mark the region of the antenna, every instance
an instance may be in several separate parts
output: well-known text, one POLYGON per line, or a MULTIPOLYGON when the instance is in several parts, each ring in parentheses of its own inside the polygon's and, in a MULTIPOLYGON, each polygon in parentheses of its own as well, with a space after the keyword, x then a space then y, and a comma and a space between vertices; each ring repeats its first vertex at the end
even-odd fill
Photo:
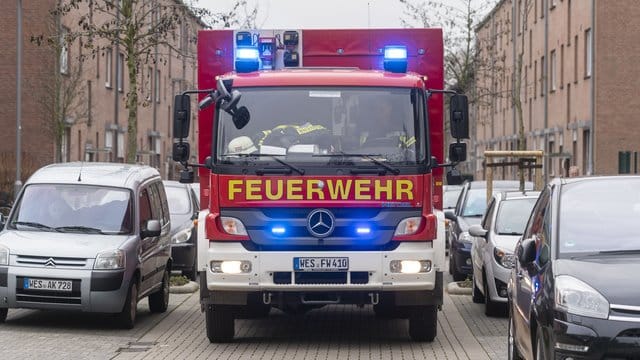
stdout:
POLYGON ((81 166, 79 171, 79 175, 77 181, 80 182, 82 181, 81 177, 83 168, 84 161, 82 158, 81 162, 81 166))
POLYGON ((367 16, 368 28, 371 28, 370 19, 370 2, 367 2, 367 16))

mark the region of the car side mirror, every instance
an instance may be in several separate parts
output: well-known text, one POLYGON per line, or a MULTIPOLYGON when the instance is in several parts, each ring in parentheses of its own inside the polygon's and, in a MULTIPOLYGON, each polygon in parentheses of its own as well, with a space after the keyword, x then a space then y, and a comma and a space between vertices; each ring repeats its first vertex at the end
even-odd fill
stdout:
POLYGON ((176 139, 181 139, 189 137, 190 120, 191 116, 190 111, 190 96, 187 94, 182 94, 174 96, 174 108, 173 131, 173 137, 176 139))
POLYGON ((151 219, 153 220, 149 220, 143 225, 143 229, 141 231, 141 236, 144 240, 144 238, 153 237, 159 236, 161 233, 161 227, 160 222, 159 220, 155 220, 151 219))
POLYGON ((173 144, 172 151, 172 158, 174 161, 182 163, 187 161, 189 159, 190 155, 190 147, 189 143, 185 142, 176 142, 173 144))
POLYGON ((240 108, 235 109, 232 119, 235 127, 238 129, 242 129, 243 127, 247 125, 250 120, 250 114, 248 110, 245 106, 241 106, 240 108))
POLYGON ((451 143, 449 146, 449 156, 448 156, 450 161, 456 163, 465 161, 467 157, 467 144, 465 143, 451 143))
POLYGON ((520 263, 523 267, 527 266, 532 263, 536 260, 536 244, 535 239, 531 238, 522 241, 518 250, 518 259, 520 263))
POLYGON ((451 221, 456 222, 457 220, 457 218, 454 212, 450 210, 444 212, 445 218, 451 221))
POLYGON ((466 95, 461 94, 457 94, 450 97, 450 129, 452 137, 458 139, 469 139, 469 127, 468 104, 468 99, 466 95))
POLYGON ((483 228, 479 225, 477 224, 471 226, 468 231, 471 236, 484 238, 486 241, 486 236, 488 232, 488 231, 483 228))
POLYGON ((449 185, 460 185, 464 182, 465 178, 460 172, 459 170, 454 167, 451 168, 451 169, 447 171, 446 176, 448 186, 449 185))

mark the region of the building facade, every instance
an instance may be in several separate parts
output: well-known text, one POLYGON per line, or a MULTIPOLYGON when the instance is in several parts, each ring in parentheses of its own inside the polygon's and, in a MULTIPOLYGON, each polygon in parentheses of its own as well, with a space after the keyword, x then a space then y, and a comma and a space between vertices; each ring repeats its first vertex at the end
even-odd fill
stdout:
MULTIPOLYGON (((472 129, 470 171, 479 179, 484 177, 485 167, 483 154, 485 150, 517 150, 518 130, 522 120, 527 150, 543 150, 545 154, 544 173, 547 178, 574 175, 637 173, 640 147, 640 128, 632 123, 639 107, 637 75, 640 71, 636 61, 640 56, 640 46, 636 40, 640 34, 640 8, 635 0, 501 0, 476 30, 479 53, 474 123, 472 129), (522 116, 518 110, 518 97, 522 116)), ((515 168, 506 167, 495 172, 499 177, 516 178, 515 168)))
MULTIPOLYGON (((90 8, 89 4, 98 4, 102 1, 85 2, 77 9, 59 18, 50 13, 57 0, 22 1, 23 8, 21 126, 22 182, 39 166, 60 161, 94 161, 125 162, 128 112, 126 98, 130 90, 124 46, 118 43, 109 44, 101 53, 92 54, 86 45, 90 40, 83 36, 69 43, 62 41, 66 34, 78 32, 78 19, 88 13, 97 24, 111 19, 104 13, 90 8), (32 38, 42 34, 44 41, 39 46, 32 38), (45 41, 54 38, 53 46, 45 41)), ((185 89, 197 87, 196 60, 196 45, 197 31, 205 26, 195 17, 190 16, 168 35, 169 45, 154 45, 152 51, 158 61, 147 60, 138 70, 139 103, 137 107, 137 161, 158 168, 164 178, 173 178, 175 165, 171 160, 173 95, 185 89)), ((10 191, 16 176, 16 113, 17 109, 16 76, 17 9, 16 2, 4 1, 0 5, 3 17, 0 27, 0 44, 4 50, 0 56, 0 80, 4 86, 0 88, 0 105, 3 109, 2 123, 4 131, 0 132, 0 164, 3 168, 1 190, 10 191)), ((159 9, 158 3, 181 5, 178 0, 149 0, 136 3, 159 9)), ((195 138, 198 130, 194 112, 190 137, 195 138)), ((101 39, 90 39, 97 42, 101 39)))

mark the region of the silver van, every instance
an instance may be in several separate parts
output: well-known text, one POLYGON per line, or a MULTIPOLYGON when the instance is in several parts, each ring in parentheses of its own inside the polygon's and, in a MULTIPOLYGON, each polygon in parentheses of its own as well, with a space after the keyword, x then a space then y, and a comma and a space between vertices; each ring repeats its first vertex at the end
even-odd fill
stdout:
POLYGON ((51 164, 36 171, 23 187, 0 235, 0 322, 5 322, 8 308, 62 309, 116 314, 120 324, 127 329, 135 325, 137 302, 148 295, 151 312, 166 312, 169 299, 169 276, 171 268, 170 218, 165 191, 158 171, 148 166, 110 163, 78 163, 51 164))

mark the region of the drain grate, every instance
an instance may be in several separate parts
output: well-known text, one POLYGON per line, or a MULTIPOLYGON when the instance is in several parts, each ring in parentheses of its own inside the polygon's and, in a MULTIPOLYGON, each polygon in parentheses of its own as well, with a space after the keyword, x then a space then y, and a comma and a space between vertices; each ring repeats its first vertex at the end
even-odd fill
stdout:
POLYGON ((115 351, 121 353, 140 352, 145 352, 150 349, 158 343, 156 342, 129 342, 127 346, 128 347, 120 347, 120 348, 115 351))

